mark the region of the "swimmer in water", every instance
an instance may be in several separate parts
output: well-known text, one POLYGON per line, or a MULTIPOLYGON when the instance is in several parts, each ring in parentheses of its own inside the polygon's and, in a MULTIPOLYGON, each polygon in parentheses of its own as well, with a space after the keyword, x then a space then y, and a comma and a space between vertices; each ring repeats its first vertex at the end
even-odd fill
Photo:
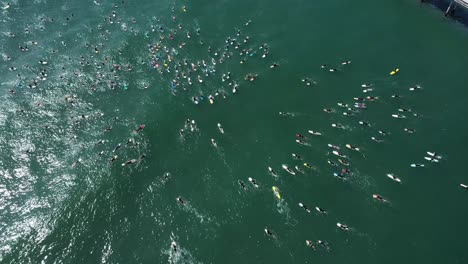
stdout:
POLYGON ((74 162, 71 166, 72 168, 79 164, 81 164, 82 160, 80 157, 78 160, 74 162))
POLYGON ((306 163, 303 164, 303 165, 308 168, 311 169, 312 169, 312 166, 310 164, 306 163))
POLYGON ((394 98, 401 98, 401 96, 397 94, 395 94, 390 97, 394 98))
POLYGON ((408 134, 412 134, 413 133, 417 131, 414 129, 408 128, 404 128, 404 131, 408 133, 408 134))
POLYGON ((172 241, 171 243, 171 247, 174 252, 177 252, 177 245, 175 241, 172 241))
POLYGON ((278 177, 277 173, 270 167, 268 167, 268 170, 271 175, 275 177, 278 177))
POLYGON ((145 127, 145 125, 143 124, 141 125, 139 125, 141 126, 134 131, 137 133, 138 133, 144 129, 145 127))
POLYGON ((136 163, 138 161, 135 159, 131 159, 127 161, 126 162, 121 164, 121 166, 124 166, 136 163))
POLYGON ((340 64, 344 65, 348 65, 351 64, 351 61, 344 61, 340 64))
POLYGON ((249 176, 248 181, 256 188, 260 187, 259 186, 256 181, 256 180, 250 177, 249 176))
POLYGON ((373 194, 373 198, 381 202, 386 202, 388 201, 383 198, 384 197, 379 196, 381 195, 373 194))
POLYGON ((185 202, 180 196, 176 198, 177 202, 182 205, 185 205, 185 202))
POLYGON ((411 109, 399 108, 398 111, 403 112, 411 112, 411 109))
POLYGON ((335 111, 333 109, 329 108, 324 108, 323 111, 327 113, 332 113, 335 111))
POLYGON ((298 206, 302 208, 308 213, 312 212, 311 211, 307 206, 301 203, 297 204, 300 205, 298 206))
POLYGON ((280 65, 276 63, 272 63, 274 64, 270 65, 270 68, 275 68, 279 66, 280 65))
POLYGON ((341 229, 347 231, 351 230, 350 229, 347 225, 339 223, 337 223, 337 226, 341 229))
POLYGON ((411 164, 410 166, 415 168, 419 168, 424 167, 424 164, 411 164))
POLYGON ((373 87, 373 84, 362 84, 361 87, 364 88, 369 88, 373 87))
POLYGON ((302 158, 298 155, 294 153, 292 153, 292 157, 297 160, 301 160, 302 158))
POLYGON ((246 187, 243 181, 239 180, 238 181, 239 184, 245 191, 246 187))
POLYGON ((330 160, 327 160, 328 164, 330 164, 330 165, 335 167, 338 165, 336 163, 330 160))
POLYGON ((375 137, 371 137, 371 141, 372 140, 378 143, 380 143, 384 141, 375 137))

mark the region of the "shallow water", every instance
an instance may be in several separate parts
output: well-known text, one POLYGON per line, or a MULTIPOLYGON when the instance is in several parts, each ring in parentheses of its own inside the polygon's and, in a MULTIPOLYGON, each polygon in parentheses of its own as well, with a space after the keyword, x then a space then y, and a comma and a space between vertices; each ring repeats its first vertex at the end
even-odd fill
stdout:
POLYGON ((465 27, 443 17, 439 11, 416 1, 363 1, 333 0, 324 2, 302 1, 157 1, 94 2, 37 0, 28 2, 11 1, 11 7, 0 10, 0 52, 2 59, 0 126, 0 258, 2 263, 311 263, 431 262, 464 263, 468 258, 462 238, 468 234, 460 227, 468 216, 468 211, 462 204, 468 194, 457 185, 468 182, 463 172, 463 150, 467 143, 464 132, 466 68, 468 32, 465 27), (331 167, 326 160, 339 161, 327 144, 339 145, 349 161, 352 174, 344 180, 332 176, 346 166, 331 167), (343 116, 337 101, 354 105, 353 97, 379 96, 353 116, 343 116), (229 58, 219 61, 228 38, 240 40, 241 48, 229 47, 229 58), (328 241, 329 250, 319 247, 314 251, 305 245, 305 239, 328 241), (190 73, 192 85, 180 75, 176 88, 172 87, 177 71, 187 73, 196 62, 197 72, 190 73), (426 151, 441 153, 441 161, 433 164, 423 159, 426 151), (391 118, 398 108, 411 108, 406 119, 391 118), (282 164, 303 169, 294 176, 281 168, 282 164), (403 180, 401 185, 386 177, 386 173, 394 173, 403 180), (374 84, 372 93, 362 93, 362 83, 374 84), (388 199, 389 203, 379 203, 371 198, 376 193, 388 199), (272 193, 271 186, 278 186, 282 197, 280 202, 272 193), (295 142, 297 132, 307 137, 303 146, 295 142), (350 225, 349 233, 336 228, 336 222, 350 225), (346 143, 359 146, 361 154, 345 148, 346 143), (327 215, 316 214, 315 205, 327 209, 327 215), (247 73, 259 75, 255 81, 243 80, 247 73), (337 73, 321 68, 322 63, 337 68, 337 73), (268 57, 261 58, 264 42, 268 45, 268 57), (425 163, 425 168, 410 168, 411 163, 425 163), (407 88, 420 84, 423 90, 412 92, 407 88), (191 99, 201 95, 205 97, 196 106, 191 99), (266 170, 270 165, 279 176, 275 178, 266 170), (308 213, 297 205, 305 203, 313 212, 308 213), (314 85, 306 86, 303 77, 316 81, 314 85), (341 123, 346 130, 332 128, 332 123, 341 123), (326 114, 322 108, 334 108, 336 113, 326 114), (308 130, 320 131, 322 136, 309 135, 308 130), (403 128, 415 128, 414 134, 404 133, 403 128), (273 239, 264 233, 266 227, 274 233, 273 239), (240 51, 251 48, 250 55, 239 55, 240 51), (257 189, 248 180, 249 176, 257 180, 257 189), (303 160, 293 160, 291 153, 299 154, 303 160), (180 196, 187 202, 183 206, 175 200, 180 196), (371 127, 362 127, 358 121, 370 122, 371 127), (389 71, 400 68, 398 75, 390 76, 389 71), (177 242, 178 251, 171 249, 171 241, 177 242), (371 141, 372 136, 382 139, 382 144, 371 141), (220 133, 216 123, 221 123, 225 133, 220 133), (134 132, 142 123, 146 127, 138 133, 134 132), (231 82, 240 85, 234 94, 231 82), (208 95, 214 95, 214 104, 209 104, 208 95), (134 158, 136 164, 120 165, 134 158), (351 65, 340 65, 343 60, 351 60, 351 65), (390 132, 387 136, 379 135, 378 130, 390 132), (195 120, 195 125, 186 124, 186 119, 195 120), (401 94, 401 98, 391 98, 391 94, 401 94), (155 51, 159 39, 162 49, 155 51), (302 166, 306 161, 313 169, 302 166), (280 66, 270 70, 272 63, 280 66))

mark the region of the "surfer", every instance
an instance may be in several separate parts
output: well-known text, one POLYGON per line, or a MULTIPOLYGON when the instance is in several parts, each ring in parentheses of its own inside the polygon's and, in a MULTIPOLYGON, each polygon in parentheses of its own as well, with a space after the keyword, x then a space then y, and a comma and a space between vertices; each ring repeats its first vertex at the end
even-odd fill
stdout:
POLYGON ((323 135, 319 132, 311 130, 308 130, 308 134, 309 133, 313 135, 320 136, 323 135))
POLYGON ((338 124, 333 123, 331 126, 335 128, 342 129, 344 129, 344 126, 340 125, 342 124, 336 123, 338 124))
POLYGON ((308 240, 305 240, 306 245, 314 250, 316 249, 316 248, 312 241, 308 240))
POLYGON ((305 139, 305 137, 301 134, 297 133, 299 134, 296 134, 296 137, 303 139, 305 139))
POLYGON ((322 214, 326 214, 327 212, 327 211, 321 208, 316 206, 315 208, 318 213, 322 214))
POLYGON ((382 197, 379 195, 375 194, 374 193, 372 197, 377 200, 381 202, 386 202, 386 200, 382 197))
POLYGON ((121 146, 121 143, 119 143, 113 150, 112 152, 116 152, 121 146))
POLYGON ((185 205, 185 202, 180 196, 176 198, 177 202, 182 205, 185 205))
POLYGON ((136 163, 138 161, 135 159, 131 159, 127 161, 126 162, 121 164, 121 166, 124 166, 136 163))
POLYGON ((297 204, 300 205, 298 206, 302 208, 308 213, 310 213, 311 212, 309 208, 305 205, 301 203, 297 204))
POLYGON ((144 129, 145 127, 145 125, 143 124, 139 126, 140 127, 136 129, 135 132, 138 133, 144 129))
POLYGON ((216 142, 212 137, 211 142, 214 147, 217 147, 217 143, 216 142))
POLYGON ((277 173, 270 167, 268 167, 269 172, 272 176, 277 177, 278 177, 277 173))
POLYGON ((337 223, 337 226, 341 229, 347 231, 351 230, 350 229, 347 225, 339 223, 337 223))
POLYGON ((298 155, 294 153, 292 153, 292 157, 297 160, 301 160, 302 158, 298 155))
POLYGON ((346 144, 346 147, 353 150, 357 151, 361 150, 359 148, 350 144, 346 144))
POLYGON ((109 163, 111 163, 117 160, 118 158, 117 154, 116 156, 115 154, 109 161, 109 163))
POLYGON ((371 126, 370 123, 363 121, 359 121, 359 125, 360 124, 364 126, 370 127, 371 126))
POLYGON ((259 186, 256 181, 256 180, 250 177, 249 176, 248 181, 256 188, 260 187, 259 186))
POLYGON ((295 168, 297 171, 303 174, 305 173, 302 169, 298 168, 300 167, 296 165, 295 168))
POLYGON ((297 139, 296 138, 296 142, 302 145, 307 145, 307 143, 301 140, 297 139))
POLYGON ((338 160, 342 165, 349 166, 350 164, 350 163, 341 159, 338 159, 338 160))
POLYGON ((286 164, 282 164, 282 168, 292 175, 295 175, 295 172, 290 169, 286 164))
POLYGON ((224 130, 221 124, 219 123, 217 123, 218 131, 219 129, 220 133, 224 134, 224 130))
POLYGON ((239 180, 238 181, 239 184, 245 191, 246 187, 243 181, 239 180))

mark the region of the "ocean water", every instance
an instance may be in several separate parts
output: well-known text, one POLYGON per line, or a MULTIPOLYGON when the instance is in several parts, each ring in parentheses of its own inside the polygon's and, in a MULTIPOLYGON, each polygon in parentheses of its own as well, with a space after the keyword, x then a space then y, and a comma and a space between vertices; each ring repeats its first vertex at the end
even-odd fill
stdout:
POLYGON ((468 182, 465 170, 466 124, 467 28, 443 16, 441 11, 415 1, 330 0, 326 1, 214 1, 198 0, 126 1, 12 0, 0 10, 0 52, 2 56, 0 87, 0 263, 466 263, 468 259, 466 243, 468 210, 465 205, 468 193, 458 184, 468 182), (367 108, 350 111, 337 105, 339 101, 354 108, 354 97, 363 97, 367 108), (327 144, 337 145, 351 166, 342 165, 327 144), (439 153, 440 162, 425 161, 426 151, 439 153), (343 180, 332 175, 345 167, 352 172, 343 180), (373 84, 372 91, 363 94, 361 84, 373 84), (389 172, 399 176, 401 184, 386 177, 389 172), (303 145, 296 143, 296 134, 304 134, 303 145), (283 163, 296 172, 294 176, 282 169, 283 163), (358 152, 345 148, 345 143, 360 147, 358 152), (275 197, 271 186, 277 186, 282 199, 275 197), (383 196, 386 203, 371 198, 374 193, 383 196), (325 215, 315 212, 315 205, 328 211, 325 215), (337 228, 337 222, 350 226, 348 231, 337 228), (321 136, 310 135, 307 130, 321 131, 321 136), (341 123, 345 129, 332 128, 332 123, 341 123), (305 244, 307 239, 315 243, 315 250, 305 244), (391 118, 393 113, 407 116, 402 119, 391 118), (412 163, 424 164, 424 168, 411 168, 412 163), (249 176, 257 181, 257 188, 248 181, 249 176), (334 108, 334 113, 324 113, 323 108, 334 108), (328 247, 317 244, 317 240, 327 241, 328 247), (301 156, 302 160, 292 159, 292 152, 301 156), (277 178, 269 174, 268 166, 276 172, 277 178), (258 77, 251 81, 244 78, 249 74, 258 77), (414 134, 405 133, 404 128, 415 129, 414 134), (359 121, 369 122, 370 127, 360 126, 359 121), (378 130, 388 131, 389 135, 379 135, 378 130), (365 96, 379 97, 371 102, 365 96), (309 213, 297 204, 307 205, 309 213), (400 107, 412 112, 397 112, 400 107), (408 90, 418 84, 422 89, 408 90), (328 165, 328 159, 339 166, 328 165), (398 74, 389 75, 397 67, 398 74))

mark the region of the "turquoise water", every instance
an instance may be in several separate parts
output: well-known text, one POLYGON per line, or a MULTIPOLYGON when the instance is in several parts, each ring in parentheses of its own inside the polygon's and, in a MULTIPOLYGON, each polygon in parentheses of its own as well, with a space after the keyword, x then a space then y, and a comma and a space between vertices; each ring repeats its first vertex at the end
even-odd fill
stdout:
POLYGON ((112 2, 35 0, 27 2, 13 1, 0 12, 2 68, 0 118, 0 259, 2 263, 425 263, 465 263, 467 259, 464 224, 468 216, 468 210, 463 206, 467 193, 458 184, 468 182, 464 174, 465 122, 465 107, 468 30, 457 23, 443 18, 440 11, 414 1, 352 1, 344 0, 314 1, 116 1, 112 2), (331 167, 327 159, 339 164, 327 144, 338 145, 347 157, 352 173, 345 181, 332 176, 346 166, 331 167), (337 102, 354 104, 353 97, 379 96, 353 116, 344 116, 337 102), (230 44, 228 57, 221 59, 227 37, 240 41, 239 49, 230 44), (437 164, 424 160, 426 151, 439 152, 442 158, 437 164), (405 120, 392 118, 398 108, 412 109, 405 120), (320 245, 314 250, 306 245, 305 240, 328 242, 328 249, 320 245), (193 85, 181 76, 198 62, 197 71, 190 73, 193 85), (295 143, 297 132, 307 137, 305 146, 295 143), (399 176, 403 183, 399 184, 385 176, 388 172, 399 176), (362 93, 364 83, 374 84, 372 93, 362 93), (372 194, 378 194, 388 200, 385 204, 372 199, 372 194), (361 153, 346 149, 345 143, 359 146, 361 153), (268 56, 262 59, 261 44, 268 44, 268 56), (249 73, 259 75, 253 83, 243 79, 249 73), (347 224, 351 231, 338 230, 336 222, 347 224), (284 163, 297 172, 294 176, 281 168, 284 163), (177 69, 180 74, 176 89, 171 88, 177 69), (320 68, 323 64, 338 68, 337 73, 320 68), (255 51, 253 56, 238 55, 243 49, 255 51), (281 201, 273 195, 272 185, 279 188, 281 201), (327 214, 316 214, 315 205, 325 209, 327 214), (306 86, 302 78, 314 80, 317 84, 306 86), (332 123, 345 125, 345 131, 331 127, 332 123), (297 204, 302 202, 312 210, 309 214, 297 204), (258 189, 248 182, 249 176, 257 180, 258 189), (279 176, 275 179, 267 170, 271 166, 279 176), (411 168, 411 163, 423 163, 425 168, 411 168), (206 97, 197 106, 192 97, 206 97), (361 120, 370 122, 371 128, 358 125, 361 120), (320 131, 322 136, 309 135, 308 130, 320 131), (120 165, 131 158, 137 161, 127 166, 120 165), (291 153, 300 155, 303 161, 293 160, 291 153), (233 94, 231 82, 238 84, 238 91, 233 94), (414 134, 404 133, 404 128, 416 129, 414 134), (418 83, 423 90, 408 91, 418 83), (399 73, 390 77, 389 72, 398 67, 399 73), (195 126, 186 125, 186 119, 195 120, 195 126), (335 113, 325 113, 322 108, 333 108, 335 113), (138 133, 133 132, 143 123, 146 127, 138 133), (371 141, 371 136, 383 139, 381 143, 371 141), (214 95, 214 105, 208 102, 208 95, 214 95), (216 124, 221 123, 225 133, 220 133, 216 124), (264 232, 265 227, 272 231, 272 238, 264 232), (378 130, 390 132, 387 136, 379 135, 378 130), (184 205, 178 203, 176 197, 183 197, 184 205), (309 163, 314 169, 303 167, 303 162, 309 163), (111 152, 119 142, 122 148, 111 152), (115 162, 108 162, 115 155, 119 156, 115 162), (161 48, 155 51, 159 39, 161 48))

